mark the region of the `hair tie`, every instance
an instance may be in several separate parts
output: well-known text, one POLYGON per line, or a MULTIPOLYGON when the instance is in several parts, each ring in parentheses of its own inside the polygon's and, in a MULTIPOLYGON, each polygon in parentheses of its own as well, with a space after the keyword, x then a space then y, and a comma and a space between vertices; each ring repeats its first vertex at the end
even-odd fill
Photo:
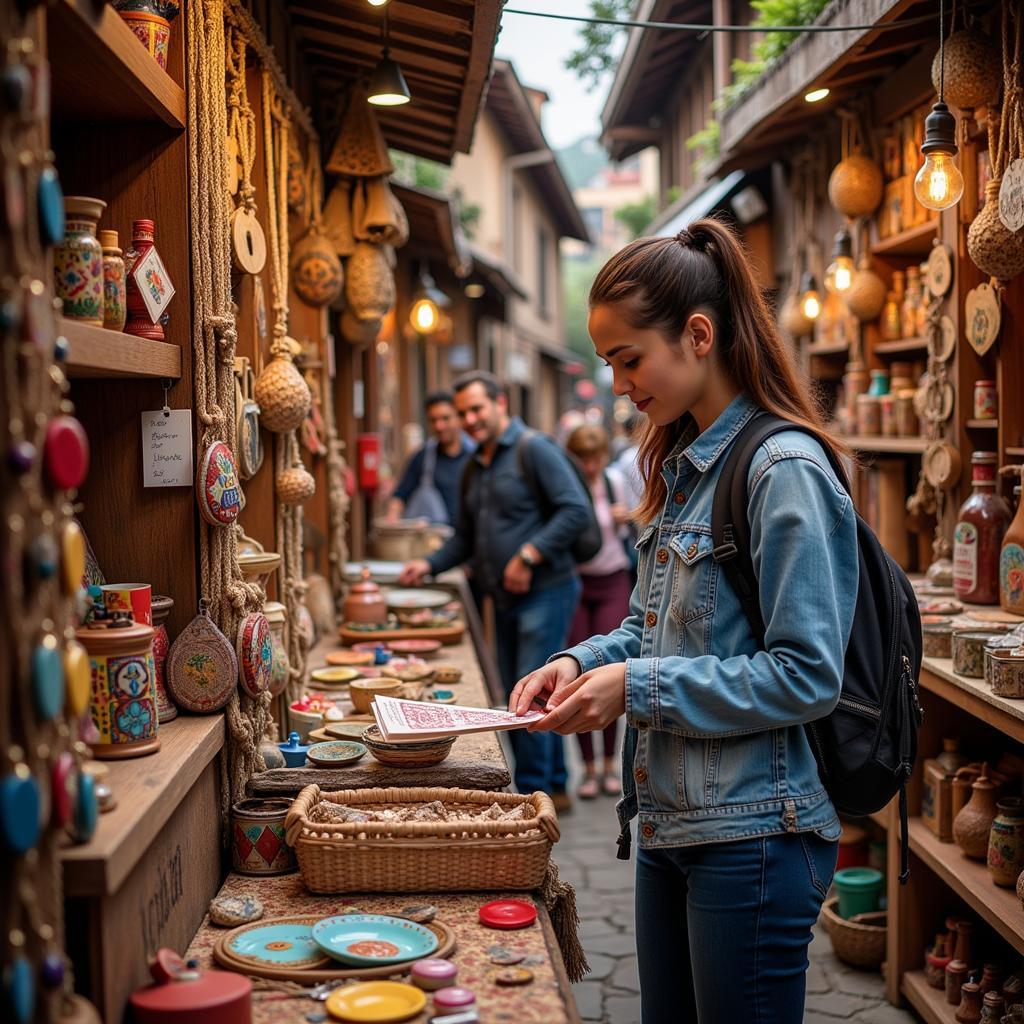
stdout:
POLYGON ((693 245, 694 239, 689 230, 685 228, 683 228, 674 236, 676 241, 685 247, 693 245))

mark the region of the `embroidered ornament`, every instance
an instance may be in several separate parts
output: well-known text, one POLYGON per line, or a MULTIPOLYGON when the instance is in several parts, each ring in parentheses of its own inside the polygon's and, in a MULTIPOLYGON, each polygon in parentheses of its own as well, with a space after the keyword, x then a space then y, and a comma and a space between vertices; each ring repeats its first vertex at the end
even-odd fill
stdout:
POLYGON ((300 505, 311 499, 315 495, 316 485, 314 478, 301 463, 279 473, 275 481, 278 500, 287 505, 300 505))
POLYGON ((344 272, 334 247, 318 225, 313 224, 294 247, 291 268, 293 290, 310 306, 319 307, 332 303, 341 293, 344 282, 344 272))
POLYGON ((263 370, 255 382, 254 397, 261 410, 261 425, 275 433, 287 433, 299 427, 310 411, 312 404, 312 397, 309 386, 294 364, 292 355, 288 352, 279 352, 263 370))
POLYGON ((202 515, 212 525, 229 525, 235 521, 242 507, 241 493, 237 469, 231 449, 223 442, 215 441, 207 450, 200 463, 196 484, 197 497, 202 515))
POLYGON ((243 618, 238 631, 236 650, 240 683, 247 694, 255 698, 267 690, 270 684, 273 666, 273 651, 272 636, 269 623, 265 615, 260 612, 254 612, 243 618))
POLYGON ((173 700, 179 707, 191 712, 206 713, 217 711, 228 702, 238 682, 238 665, 235 649, 203 609, 179 635, 170 649, 166 669, 166 683, 173 700))

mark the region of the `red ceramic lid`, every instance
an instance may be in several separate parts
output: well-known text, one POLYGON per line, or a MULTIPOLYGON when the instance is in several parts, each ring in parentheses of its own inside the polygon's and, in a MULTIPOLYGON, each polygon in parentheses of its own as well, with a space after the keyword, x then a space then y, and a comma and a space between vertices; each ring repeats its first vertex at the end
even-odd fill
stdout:
POLYGON ((479 914, 479 921, 488 927, 506 930, 517 929, 527 927, 536 920, 537 912, 533 904, 522 900, 510 899, 490 902, 480 907, 479 914))
POLYGON ((72 416, 62 415, 51 420, 46 429, 44 454, 48 476, 55 487, 63 489, 77 488, 84 480, 89 467, 89 445, 85 431, 80 422, 72 416))

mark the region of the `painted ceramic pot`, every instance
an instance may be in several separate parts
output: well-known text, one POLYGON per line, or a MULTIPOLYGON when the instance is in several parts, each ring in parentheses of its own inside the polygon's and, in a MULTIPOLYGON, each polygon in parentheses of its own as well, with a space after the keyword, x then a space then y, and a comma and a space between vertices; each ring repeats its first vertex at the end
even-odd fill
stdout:
MULTIPOLYGON (((162 342, 165 337, 161 319, 154 323, 150 316, 145 300, 132 273, 137 263, 145 258, 155 246, 155 222, 150 219, 133 220, 132 243, 125 255, 127 321, 124 328, 125 333, 162 342)), ((156 280, 155 275, 152 280, 148 279, 147 288, 153 290, 153 294, 162 303, 169 300, 171 293, 166 280, 156 280)))
POLYGON ((67 196, 64 201, 66 220, 65 238, 54 247, 55 295, 63 302, 63 315, 67 318, 99 326, 104 324, 104 280, 102 247, 96 235, 96 225, 107 204, 102 200, 80 196, 67 196))
POLYGON ((90 714, 99 738, 91 746, 93 756, 102 759, 126 758, 152 753, 159 749, 157 706, 155 692, 155 669, 152 646, 155 631, 152 627, 135 623, 128 627, 113 628, 103 624, 77 629, 76 636, 90 657, 90 714))
POLYGON ((276 875, 294 871, 298 867, 294 851, 285 841, 285 818, 292 802, 283 798, 249 799, 238 802, 232 808, 232 861, 235 872, 248 875, 276 875))
POLYGON ((999 801, 997 805, 998 812, 991 826, 987 860, 989 873, 997 885, 1013 887, 1024 868, 1024 800, 1016 796, 999 801))
POLYGON ((1019 648, 1012 650, 986 650, 986 676, 991 679, 992 691, 996 696, 1018 699, 1024 698, 1024 656, 1016 653, 1019 648))
POLYGON ((113 5, 121 17, 162 69, 166 70, 170 30, 170 22, 179 14, 179 5, 173 0, 115 0, 113 5))
POLYGON ((272 696, 276 696, 283 692, 288 682, 290 668, 284 640, 284 633, 286 621, 286 608, 281 602, 267 601, 264 605, 264 612, 270 627, 273 655, 269 686, 272 696))
POLYGON ((118 232, 113 230, 103 230, 98 233, 103 255, 103 326, 108 329, 120 332, 124 327, 127 319, 125 265, 122 252, 118 245, 118 232))
POLYGON ((155 671, 154 678, 158 711, 158 719, 161 724, 174 719, 177 715, 177 709, 171 700, 166 687, 166 661, 170 646, 169 637, 166 626, 166 621, 174 605, 173 599, 167 596, 157 596, 152 598, 152 606, 153 624, 156 631, 153 642, 153 652, 155 671))
POLYGON ((979 860, 987 860, 990 830, 997 813, 996 798, 997 792, 996 787, 989 777, 987 765, 981 775, 972 785, 972 795, 970 800, 957 815, 953 822, 954 839, 968 857, 979 860))

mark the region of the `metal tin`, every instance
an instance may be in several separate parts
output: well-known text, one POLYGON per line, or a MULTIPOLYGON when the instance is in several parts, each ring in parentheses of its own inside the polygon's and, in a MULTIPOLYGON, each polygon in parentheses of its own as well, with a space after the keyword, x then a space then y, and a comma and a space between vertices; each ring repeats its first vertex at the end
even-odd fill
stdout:
POLYGON ((1009 651, 986 651, 986 660, 992 683, 992 692, 997 696, 1016 699, 1024 698, 1024 655, 1009 651))
POLYGON ((1003 636, 1006 630, 988 629, 961 629, 953 630, 951 646, 954 673, 971 678, 984 678, 984 658, 986 642, 994 636, 1003 636))
POLYGON ((253 875, 276 875, 294 871, 297 867, 295 852, 285 841, 285 819, 291 804, 290 799, 280 798, 242 800, 232 806, 231 817, 232 861, 234 870, 240 874, 253 875))
POLYGON ((952 658, 952 630, 949 623, 934 623, 922 627, 923 643, 923 655, 927 657, 945 659, 952 658))

